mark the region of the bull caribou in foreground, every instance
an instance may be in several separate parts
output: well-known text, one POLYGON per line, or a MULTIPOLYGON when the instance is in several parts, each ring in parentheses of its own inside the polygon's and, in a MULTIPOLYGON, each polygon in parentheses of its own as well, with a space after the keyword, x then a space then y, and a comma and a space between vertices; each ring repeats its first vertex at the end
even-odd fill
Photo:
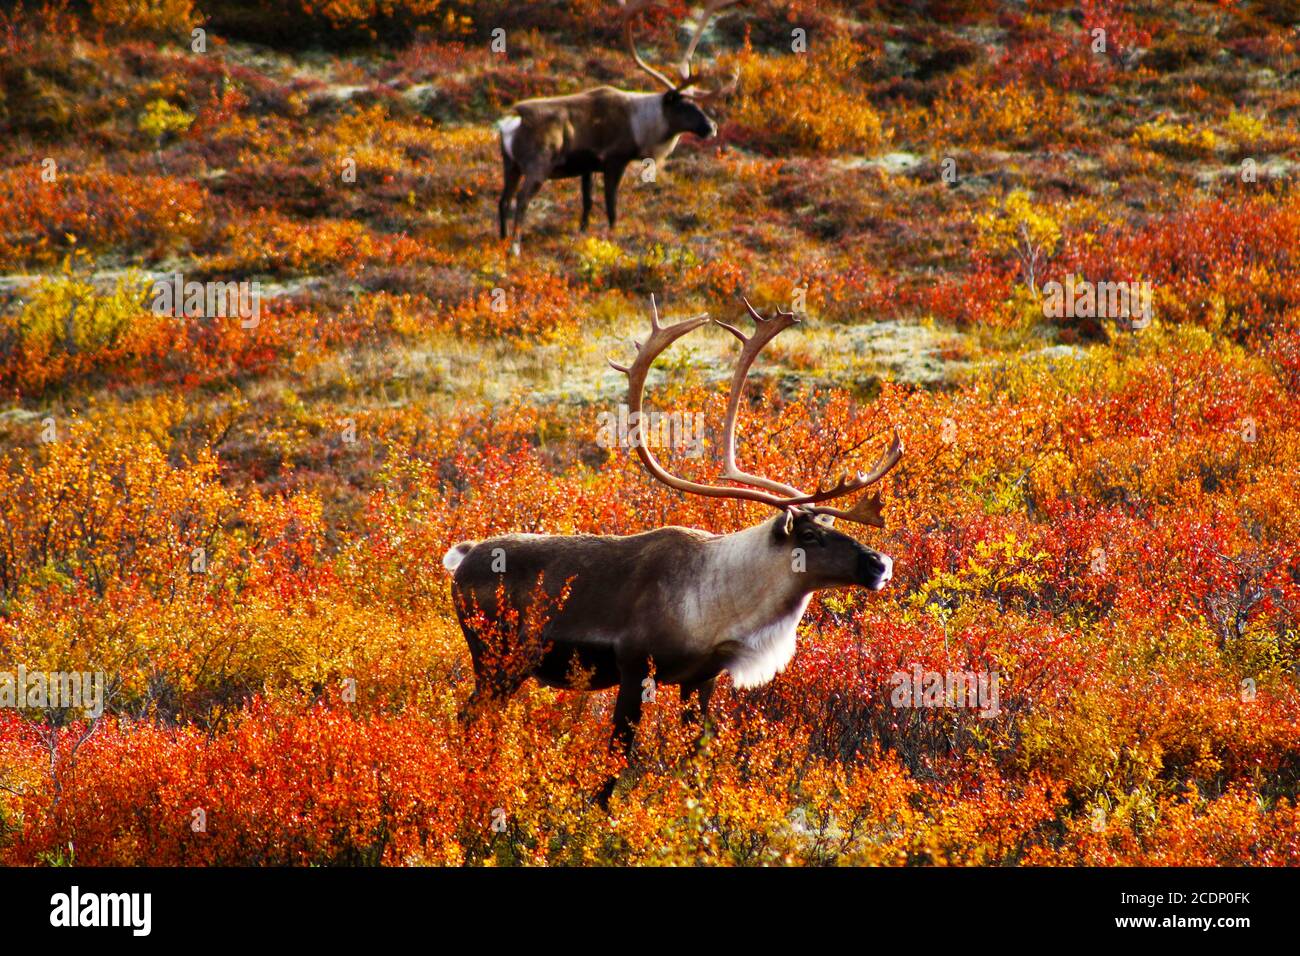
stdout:
MULTIPOLYGON (((471 716, 486 698, 504 699, 530 676, 549 686, 596 690, 618 686, 612 743, 629 753, 641 708, 643 683, 652 671, 658 684, 677 684, 684 702, 696 698, 703 719, 717 677, 725 670, 739 689, 764 685, 785 668, 795 652, 797 627, 814 591, 862 585, 877 592, 891 579, 892 560, 832 527, 835 518, 884 528, 880 494, 865 496, 845 511, 826 504, 879 482, 900 460, 904 448, 898 434, 873 468, 811 493, 738 469, 735 457, 736 419, 748 370, 765 345, 799 320, 787 311, 766 319, 745 302, 757 326, 750 336, 720 321, 743 345, 731 382, 723 436, 723 485, 697 483, 668 473, 642 440, 634 449, 650 475, 670 487, 695 495, 760 502, 776 509, 774 517, 745 530, 721 535, 683 527, 667 527, 629 536, 512 534, 453 546, 442 561, 453 576, 453 595, 475 670, 475 689, 466 710, 471 716), (501 650, 482 629, 498 635, 517 625, 519 611, 543 596, 557 601, 567 587, 567 596, 542 627, 535 655, 524 667, 500 668, 501 650)), ((710 321, 706 314, 662 326, 652 297, 651 332, 630 365, 610 364, 627 375, 629 412, 641 421, 644 386, 653 361, 673 342, 710 321)), ((600 798, 605 804, 614 787, 610 780, 600 798)))
POLYGON ((724 87, 703 91, 691 63, 696 47, 713 14, 738 0, 711 0, 705 6, 678 68, 681 79, 675 82, 644 61, 635 47, 631 26, 636 15, 658 0, 620 0, 626 43, 636 65, 666 88, 665 92, 627 92, 606 85, 571 95, 519 101, 498 125, 504 177, 498 208, 500 238, 505 239, 512 200, 514 204, 512 251, 517 254, 527 206, 546 180, 581 177, 582 201, 581 229, 587 230, 592 204, 593 173, 602 173, 606 215, 611 229, 615 226, 617 189, 626 168, 633 160, 650 159, 659 165, 674 149, 681 135, 689 132, 706 139, 716 135, 717 126, 697 104, 728 93, 735 88, 737 77, 724 87))

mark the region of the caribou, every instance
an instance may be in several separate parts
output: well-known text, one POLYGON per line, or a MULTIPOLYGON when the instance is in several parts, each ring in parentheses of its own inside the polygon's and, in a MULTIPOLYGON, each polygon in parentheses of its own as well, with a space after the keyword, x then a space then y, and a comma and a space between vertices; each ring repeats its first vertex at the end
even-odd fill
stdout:
MULTIPOLYGON (((807 492, 785 483, 740 470, 736 462, 736 423, 747 375, 758 354, 774 337, 800 320, 782 309, 768 319, 744 301, 756 328, 751 334, 703 314, 664 326, 652 296, 650 332, 630 364, 610 363, 627 377, 630 414, 641 420, 647 375, 655 359, 676 340, 712 321, 740 339, 741 351, 731 380, 722 438, 722 484, 692 481, 666 471, 644 440, 631 444, 649 476, 678 491, 716 499, 736 499, 769 505, 776 514, 759 524, 727 535, 672 525, 628 536, 513 534, 456 544, 444 554, 458 616, 472 659, 476 685, 462 714, 471 721, 485 702, 507 698, 530 676, 547 686, 593 691, 617 687, 611 744, 630 757, 645 684, 652 672, 655 685, 677 685, 688 712, 704 722, 717 678, 725 671, 737 689, 760 687, 782 672, 796 651, 796 630, 814 593, 826 589, 860 587, 879 592, 892 578, 893 560, 833 527, 835 520, 884 528, 883 505, 878 489, 844 510, 828 503, 875 486, 900 460, 904 448, 898 432, 872 468, 807 492), (521 608, 546 599, 553 612, 535 627, 533 650, 521 666, 502 667, 503 643, 517 638, 521 608)), ((606 806, 615 784, 611 779, 599 797, 606 806)))
POLYGON ((529 99, 516 103, 498 125, 504 184, 497 204, 500 239, 507 239, 507 225, 513 201, 512 253, 518 255, 527 207, 546 180, 580 177, 582 200, 581 230, 586 231, 591 216, 593 173, 602 173, 606 217, 611 231, 615 226, 618 187, 628 165, 637 160, 652 160, 658 167, 675 148, 681 136, 688 132, 706 140, 716 135, 717 125, 698 104, 728 94, 735 89, 739 74, 733 74, 730 83, 705 90, 693 65, 693 55, 708 22, 719 10, 739 0, 711 0, 706 4, 677 68, 681 79, 675 82, 640 56, 632 32, 635 17, 659 0, 619 0, 625 41, 636 65, 665 88, 665 92, 629 92, 605 85, 571 95, 529 99))

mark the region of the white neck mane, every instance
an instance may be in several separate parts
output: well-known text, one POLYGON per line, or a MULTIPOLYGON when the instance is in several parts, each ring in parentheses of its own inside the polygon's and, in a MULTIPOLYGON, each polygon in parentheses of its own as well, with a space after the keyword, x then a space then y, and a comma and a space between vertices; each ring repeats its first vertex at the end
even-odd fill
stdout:
POLYGON ((766 684, 785 668, 795 653, 797 628, 812 595, 795 592, 790 569, 791 555, 785 550, 771 546, 772 522, 768 521, 740 532, 715 538, 705 544, 707 555, 703 569, 683 604, 687 625, 694 633, 707 634, 718 644, 734 640, 746 649, 726 667, 737 687, 742 689, 766 684))
POLYGON ((643 157, 653 156, 657 159, 663 159, 675 144, 677 137, 670 136, 667 122, 664 115, 662 94, 654 93, 628 93, 631 108, 629 112, 632 134, 637 144, 639 155, 643 157), (672 144, 664 152, 663 147, 670 139, 672 144))

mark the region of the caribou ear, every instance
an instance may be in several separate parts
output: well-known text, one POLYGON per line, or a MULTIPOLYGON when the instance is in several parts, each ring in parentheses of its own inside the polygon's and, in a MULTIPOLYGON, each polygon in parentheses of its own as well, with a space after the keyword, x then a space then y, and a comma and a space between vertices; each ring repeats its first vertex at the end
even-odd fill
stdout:
POLYGON ((785 507, 777 517, 774 523, 774 536, 778 541, 786 539, 791 535, 793 531, 796 513, 794 508, 790 507, 785 507))

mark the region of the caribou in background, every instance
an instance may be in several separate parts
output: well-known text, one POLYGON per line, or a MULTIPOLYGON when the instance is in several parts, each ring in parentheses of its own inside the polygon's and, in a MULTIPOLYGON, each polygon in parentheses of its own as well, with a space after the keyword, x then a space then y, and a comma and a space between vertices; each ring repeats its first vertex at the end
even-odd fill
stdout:
POLYGON ((656 0, 619 0, 625 40, 635 64, 666 89, 662 92, 627 92, 607 85, 571 95, 523 100, 498 125, 504 182, 497 209, 500 237, 507 238, 507 225, 513 201, 512 252, 518 255, 527 207, 545 180, 580 177, 582 193, 581 229, 587 230, 592 204, 593 174, 602 173, 606 216, 611 230, 615 225, 618 186, 629 163, 646 158, 660 165, 687 132, 706 140, 716 135, 717 126, 698 104, 732 92, 738 79, 734 74, 729 84, 709 90, 699 89, 700 79, 691 62, 706 25, 717 12, 739 0, 712 0, 706 3, 677 69, 681 78, 676 82, 650 65, 638 53, 632 33, 633 19, 646 8, 658 5, 656 0))

